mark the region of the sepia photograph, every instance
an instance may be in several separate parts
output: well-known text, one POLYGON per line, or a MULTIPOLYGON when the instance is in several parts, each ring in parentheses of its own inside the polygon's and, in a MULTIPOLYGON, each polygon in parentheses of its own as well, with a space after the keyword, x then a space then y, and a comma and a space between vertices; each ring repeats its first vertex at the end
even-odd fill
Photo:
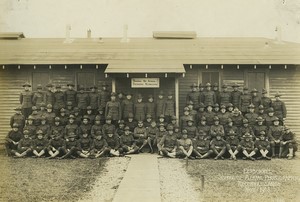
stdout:
POLYGON ((0 0, 0 202, 233 202, 300 202, 300 161, 298 147, 300 136, 300 0, 98 0, 0 0))

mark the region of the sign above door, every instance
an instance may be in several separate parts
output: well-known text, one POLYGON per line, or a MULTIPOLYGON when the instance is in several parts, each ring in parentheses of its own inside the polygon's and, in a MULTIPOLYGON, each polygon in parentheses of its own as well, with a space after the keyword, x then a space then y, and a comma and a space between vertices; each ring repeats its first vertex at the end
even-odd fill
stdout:
POLYGON ((134 88, 159 88, 160 86, 160 82, 159 78, 131 78, 131 87, 134 88))

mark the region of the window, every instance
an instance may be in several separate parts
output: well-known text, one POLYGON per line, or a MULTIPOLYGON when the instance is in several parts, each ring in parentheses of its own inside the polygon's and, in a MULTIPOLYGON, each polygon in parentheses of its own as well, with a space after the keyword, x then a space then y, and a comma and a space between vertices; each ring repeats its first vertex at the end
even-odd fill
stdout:
POLYGON ((202 84, 211 83, 212 85, 216 83, 219 85, 219 72, 202 72, 202 84))
POLYGON ((95 84, 95 73, 91 72, 79 72, 81 73, 77 73, 77 90, 79 86, 82 86, 86 89, 84 90, 89 90, 90 87, 95 84))

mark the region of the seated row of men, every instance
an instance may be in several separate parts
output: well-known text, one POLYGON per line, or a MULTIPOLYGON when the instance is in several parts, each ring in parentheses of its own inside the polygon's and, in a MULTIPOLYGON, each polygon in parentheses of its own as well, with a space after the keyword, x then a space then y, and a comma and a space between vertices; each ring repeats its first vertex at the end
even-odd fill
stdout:
MULTIPOLYGON (((145 127, 143 122, 139 121, 132 133, 130 127, 121 122, 116 130, 111 122, 111 118, 107 116, 106 123, 102 126, 98 123, 99 128, 92 132, 86 129, 78 130, 72 130, 66 126, 66 130, 54 130, 50 133, 41 128, 37 130, 36 134, 25 127, 23 131, 19 131, 19 127, 17 123, 13 123, 13 129, 8 133, 6 145, 8 153, 18 157, 22 157, 33 154, 38 157, 40 157, 48 153, 51 159, 59 155, 61 158, 74 157, 78 155, 81 157, 98 157, 107 155, 116 156, 131 154, 143 151, 144 147, 148 146, 152 154, 156 146, 160 155, 171 157, 176 157, 193 158, 193 156, 199 158, 205 158, 214 156, 215 159, 223 159, 226 151, 230 154, 230 159, 236 159, 239 153, 245 157, 254 161, 255 154, 262 158, 270 159, 269 154, 275 157, 276 153, 276 147, 280 148, 277 157, 288 157, 288 159, 292 159, 297 148, 297 144, 295 139, 295 135, 287 128, 279 125, 279 119, 274 119, 273 124, 269 129, 267 135, 263 126, 255 136, 248 126, 248 121, 244 120, 244 126, 239 130, 232 125, 232 121, 229 122, 226 135, 222 125, 219 125, 219 118, 215 117, 213 126, 209 127, 205 127, 205 119, 203 118, 201 122, 204 127, 197 128, 200 130, 189 130, 194 127, 192 118, 188 122, 188 126, 181 131, 178 126, 170 124, 166 125, 162 123, 156 128, 156 122, 152 121, 149 127, 145 127)), ((71 124, 75 119, 71 116, 69 120, 71 124)), ((88 119, 84 118, 83 123, 87 123, 88 119)), ((45 124, 44 120, 41 124, 45 124)))

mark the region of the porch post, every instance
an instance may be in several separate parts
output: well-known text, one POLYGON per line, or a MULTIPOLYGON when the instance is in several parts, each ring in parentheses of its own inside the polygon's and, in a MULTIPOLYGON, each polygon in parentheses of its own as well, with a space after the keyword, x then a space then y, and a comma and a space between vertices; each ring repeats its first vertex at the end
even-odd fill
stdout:
POLYGON ((175 81, 175 111, 177 119, 177 125, 179 122, 179 80, 176 76, 175 81))
POLYGON ((115 78, 112 78, 112 92, 116 92, 116 82, 115 78))

